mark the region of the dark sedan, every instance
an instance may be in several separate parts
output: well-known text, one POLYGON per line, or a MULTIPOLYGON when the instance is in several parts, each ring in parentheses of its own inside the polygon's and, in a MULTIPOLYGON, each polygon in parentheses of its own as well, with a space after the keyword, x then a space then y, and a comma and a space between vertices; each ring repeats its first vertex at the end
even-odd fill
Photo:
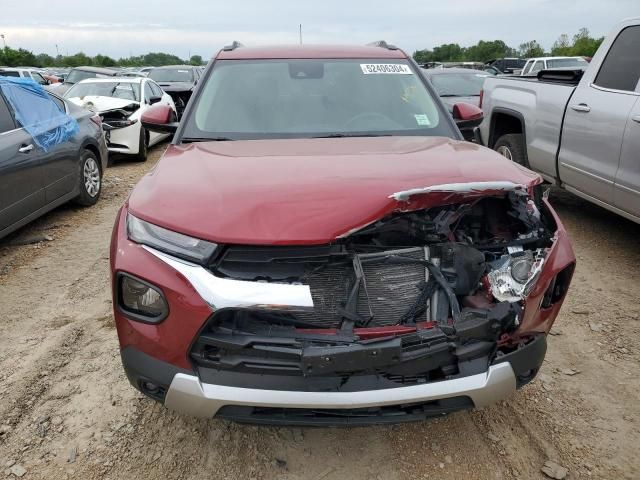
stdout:
MULTIPOLYGON (((490 74, 482 71, 463 68, 440 68, 438 69, 422 69, 423 73, 427 79, 433 86, 447 108, 452 113, 453 107, 456 103, 464 102, 480 106, 480 92, 482 89, 484 81, 490 74)), ((473 132, 471 129, 465 130, 463 128, 462 133, 466 140, 471 141, 473 137, 473 132)))
POLYGON ((119 74, 119 70, 108 68, 85 66, 81 66, 72 69, 60 85, 54 85, 53 90, 56 94, 61 96, 72 86, 82 80, 90 78, 104 78, 112 76, 116 76, 119 74))
POLYGON ((8 234, 65 202, 72 200, 81 205, 87 206, 95 204, 100 196, 103 172, 107 165, 108 155, 99 117, 54 95, 26 93, 34 95, 40 103, 53 102, 49 107, 60 111, 60 117, 73 122, 69 117, 77 121, 78 127, 76 133, 65 141, 48 145, 44 149, 28 131, 32 125, 22 126, 18 119, 23 118, 0 88, 0 239, 8 234))
POLYGON ((148 77, 152 79, 167 93, 173 98, 179 119, 181 118, 183 112, 202 73, 201 67, 186 65, 176 65, 172 66, 166 66, 154 68, 150 71, 148 77))

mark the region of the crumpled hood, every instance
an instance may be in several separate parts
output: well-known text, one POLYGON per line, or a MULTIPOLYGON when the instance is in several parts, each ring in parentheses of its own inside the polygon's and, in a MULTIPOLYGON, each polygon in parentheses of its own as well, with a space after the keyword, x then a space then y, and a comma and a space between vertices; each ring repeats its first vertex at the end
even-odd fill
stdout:
POLYGON ((380 137, 376 138, 349 138, 235 141, 196 143, 169 147, 160 162, 135 186, 128 203, 130 212, 142 219, 192 236, 220 243, 272 245, 277 244, 326 244, 395 211, 417 209, 457 201, 462 197, 480 196, 505 189, 504 184, 530 185, 542 182, 538 175, 481 146, 440 137, 380 137), (395 194, 408 190, 417 192, 407 197, 395 194), (464 184, 471 184, 467 192, 464 184))
POLYGON ((67 100, 74 103, 95 113, 101 113, 105 111, 123 108, 132 104, 139 105, 139 103, 131 100, 117 98, 105 96, 85 96, 83 97, 75 97, 67 98, 67 100))
POLYGON ((194 87, 194 83, 190 82, 158 82, 158 84, 166 93, 173 92, 191 91, 194 87))

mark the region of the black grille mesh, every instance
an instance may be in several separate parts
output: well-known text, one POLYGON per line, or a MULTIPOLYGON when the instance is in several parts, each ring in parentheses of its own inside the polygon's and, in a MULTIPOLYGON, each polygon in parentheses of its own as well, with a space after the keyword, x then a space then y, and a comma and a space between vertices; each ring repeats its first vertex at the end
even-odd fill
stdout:
MULTIPOLYGON (((373 317, 368 326, 381 326, 397 324, 401 317, 413 304, 420 293, 419 285, 426 280, 426 268, 419 264, 398 264, 366 261, 376 257, 382 258, 394 253, 402 256, 421 260, 425 259, 424 248, 411 248, 377 254, 368 254, 361 257, 366 289, 361 285, 356 312, 363 318, 373 317)), ((339 309, 345 305, 351 287, 355 278, 354 270, 351 264, 329 266, 311 274, 305 283, 309 284, 314 304, 314 312, 296 312, 296 318, 328 328, 339 326, 341 319, 339 309)), ((424 313, 422 318, 417 321, 426 320, 424 313)))

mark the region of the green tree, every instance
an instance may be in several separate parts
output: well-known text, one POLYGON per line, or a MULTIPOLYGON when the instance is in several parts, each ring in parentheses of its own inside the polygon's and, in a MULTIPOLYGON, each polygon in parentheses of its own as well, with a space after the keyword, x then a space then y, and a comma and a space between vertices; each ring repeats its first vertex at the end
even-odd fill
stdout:
POLYGON ((36 57, 32 52, 21 48, 17 49, 17 50, 7 46, 0 50, 0 65, 12 67, 21 66, 35 66, 37 62, 36 57))
POLYGON ((466 49, 466 56, 465 60, 484 62, 497 58, 510 57, 515 55, 515 50, 505 44, 505 42, 501 40, 488 41, 480 40, 477 44, 466 49))
POLYGON ((573 38, 573 44, 570 50, 570 55, 575 56, 593 56, 604 39, 604 37, 596 38, 591 37, 588 29, 583 27, 579 31, 573 38))
POLYGON ((75 54, 70 56, 63 56, 61 62, 62 66, 72 67, 85 66, 91 66, 93 63, 92 58, 88 56, 82 52, 79 52, 75 54))
POLYGON ((535 39, 531 41, 522 43, 519 47, 518 52, 521 57, 526 58, 540 57, 544 56, 544 50, 535 39))
POLYGON ((113 67, 117 65, 117 62, 113 58, 99 54, 92 58, 92 64, 97 66, 106 67, 113 67))
POLYGON ((456 43, 452 43, 448 44, 444 44, 433 48, 433 61, 438 61, 442 62, 447 61, 460 61, 464 60, 464 52, 463 48, 456 43))
POLYGON ((192 55, 189 61, 189 64, 197 66, 199 66, 203 65, 203 60, 201 55, 192 55))
POLYGON ((561 34, 558 38, 554 43, 551 50, 551 55, 556 56, 566 56, 570 55, 571 45, 569 38, 567 34, 561 34))
POLYGON ((421 65, 429 62, 433 61, 433 53, 432 51, 427 49, 422 49, 424 50, 418 50, 413 53, 413 57, 416 62, 421 65))
POLYGON ((41 54, 36 55, 36 61, 35 66, 46 68, 47 67, 51 67, 55 65, 55 58, 50 55, 43 53, 39 53, 41 54))

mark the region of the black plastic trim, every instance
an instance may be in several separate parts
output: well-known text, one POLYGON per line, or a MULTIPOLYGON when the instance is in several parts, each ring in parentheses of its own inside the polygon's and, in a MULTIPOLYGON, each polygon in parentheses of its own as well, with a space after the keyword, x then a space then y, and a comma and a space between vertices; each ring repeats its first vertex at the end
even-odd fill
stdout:
POLYGON ((531 381, 535 376, 542 365, 546 353, 547 347, 546 335, 541 333, 533 338, 528 344, 510 353, 499 356, 491 363, 494 365, 506 362, 509 362, 516 376, 517 382, 517 387, 520 388, 531 381))
POLYGON ((129 346, 121 350, 121 358, 124 370, 130 382, 135 388, 156 401, 162 402, 165 396, 154 396, 149 394, 142 386, 142 382, 151 382, 163 388, 166 393, 175 375, 179 373, 194 375, 193 371, 180 368, 166 362, 157 359, 133 347, 129 346))

